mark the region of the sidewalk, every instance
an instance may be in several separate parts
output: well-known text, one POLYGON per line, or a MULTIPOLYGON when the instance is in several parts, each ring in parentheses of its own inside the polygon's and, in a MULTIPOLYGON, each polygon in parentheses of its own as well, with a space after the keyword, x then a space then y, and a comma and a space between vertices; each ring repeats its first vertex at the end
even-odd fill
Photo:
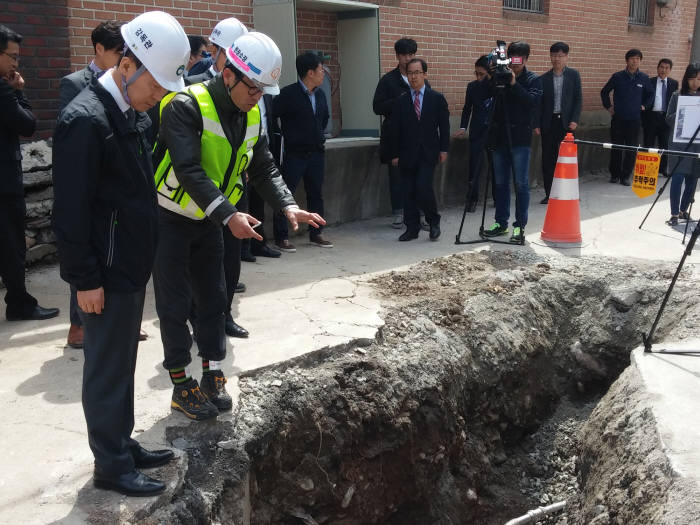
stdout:
MULTIPOLYGON (((425 231, 416 242, 398 243, 400 232, 389 227, 390 217, 361 221, 326 229, 327 237, 335 243, 334 249, 324 249, 308 244, 305 236, 295 239, 299 252, 276 259, 258 258, 257 263, 243 263, 241 279, 249 291, 236 297, 234 319, 251 332, 249 340, 231 339, 225 367, 231 393, 237 395, 235 374, 274 363, 326 346, 339 344, 355 338, 373 338, 381 323, 380 304, 364 281, 371 274, 404 267, 422 260, 470 250, 487 249, 531 250, 539 254, 571 256, 588 255, 663 260, 675 263, 683 256, 682 231, 673 230, 663 222, 669 218, 668 188, 641 231, 637 228, 653 199, 639 200, 628 187, 609 184, 605 178, 588 176, 580 185, 583 247, 556 250, 542 245, 539 236, 547 206, 538 204, 544 191, 532 191, 526 247, 484 244, 454 245, 463 210, 457 209, 443 210, 442 235, 438 242, 430 242, 425 231)), ((83 352, 64 347, 68 326, 68 286, 59 279, 57 266, 33 271, 27 285, 43 306, 60 306, 62 316, 45 322, 0 322, 0 383, 5 404, 5 422, 0 441, 5 455, 0 480, 0 522, 37 523, 84 523, 95 505, 121 505, 134 513, 147 504, 96 490, 91 501, 76 502, 77 491, 91 483, 92 457, 87 441, 80 397, 83 352)), ((146 445, 166 445, 165 430, 170 425, 185 426, 191 423, 183 416, 169 412, 171 385, 166 371, 161 367, 162 352, 152 290, 148 290, 143 325, 150 338, 140 345, 136 374, 136 437, 146 445)), ((461 240, 477 239, 482 209, 468 215, 461 240)), ((486 227, 493 221, 493 207, 486 210, 486 227)), ((696 253, 686 261, 689 268, 700 260, 696 253)), ((199 376, 199 363, 193 351, 193 371, 199 376)))

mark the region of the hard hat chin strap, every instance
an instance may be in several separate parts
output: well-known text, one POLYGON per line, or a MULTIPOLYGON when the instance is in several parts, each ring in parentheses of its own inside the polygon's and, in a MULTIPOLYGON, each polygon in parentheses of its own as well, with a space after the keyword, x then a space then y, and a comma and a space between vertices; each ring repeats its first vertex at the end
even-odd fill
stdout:
MULTIPOLYGON (((145 66, 141 65, 127 82, 125 75, 121 74, 121 88, 122 94, 126 102, 131 106, 131 101, 127 92, 127 88, 135 82, 146 70, 145 66)), ((125 44, 123 52, 123 56, 126 56, 126 53, 129 49, 127 45, 125 44)))

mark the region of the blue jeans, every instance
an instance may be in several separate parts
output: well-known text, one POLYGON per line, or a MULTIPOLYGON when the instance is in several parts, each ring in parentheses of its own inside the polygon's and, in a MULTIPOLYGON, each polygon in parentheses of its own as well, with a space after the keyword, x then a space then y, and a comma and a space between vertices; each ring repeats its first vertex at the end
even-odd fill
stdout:
POLYGON ((671 215, 678 216, 680 211, 687 211, 690 203, 693 198, 695 191, 698 177, 694 175, 674 172, 671 180, 670 197, 671 215), (682 193, 682 199, 681 196, 681 188, 683 184, 685 180, 685 187, 682 193))
MULTIPOLYGON (((501 226, 508 226, 510 214, 510 190, 512 178, 511 159, 507 147, 499 147, 493 153, 493 158, 495 201, 496 206, 495 219, 501 226)), ((530 146, 514 146, 512 150, 512 158, 515 169, 516 181, 517 206, 515 215, 516 219, 512 226, 524 228, 527 224, 530 193, 529 188, 529 169, 531 150, 530 146)))

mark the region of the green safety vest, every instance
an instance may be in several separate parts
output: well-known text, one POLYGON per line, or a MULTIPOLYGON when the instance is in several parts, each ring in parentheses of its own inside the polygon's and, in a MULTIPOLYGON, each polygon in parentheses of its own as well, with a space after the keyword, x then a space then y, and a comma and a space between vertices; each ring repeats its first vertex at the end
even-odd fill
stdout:
MULTIPOLYGON (((260 108, 256 105, 247 114, 247 122, 245 136, 233 159, 231 145, 223 129, 211 96, 203 84, 194 84, 186 88, 186 92, 193 96, 199 105, 202 121, 201 150, 201 164, 206 174, 217 186, 224 196, 215 200, 203 212, 181 186, 173 169, 170 154, 167 149, 155 173, 155 182, 159 204, 169 210, 192 219, 201 220, 223 202, 225 197, 234 205, 239 201, 243 193, 242 176, 250 163, 253 155, 253 149, 259 138, 261 131, 261 123, 260 108)), ((164 108, 177 93, 173 92, 164 97, 160 105, 161 116, 164 108)))

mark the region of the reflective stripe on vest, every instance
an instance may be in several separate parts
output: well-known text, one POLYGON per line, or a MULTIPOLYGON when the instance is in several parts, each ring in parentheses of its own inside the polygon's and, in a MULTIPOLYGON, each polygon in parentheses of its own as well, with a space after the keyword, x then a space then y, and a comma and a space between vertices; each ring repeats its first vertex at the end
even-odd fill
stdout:
MULTIPOLYGON (((225 134, 211 96, 203 84, 195 84, 186 88, 186 92, 193 96, 199 105, 202 121, 201 150, 201 164, 208 178, 213 181, 223 194, 207 205, 206 210, 202 211, 181 186, 173 169, 169 152, 167 149, 155 173, 155 180, 159 204, 166 209, 193 219, 202 220, 227 199, 234 205, 239 201, 243 193, 242 176, 253 157, 253 148, 257 142, 261 132, 260 108, 256 105, 246 115, 247 120, 245 136, 236 153, 236 158, 232 159, 232 147, 225 134)), ((161 101, 160 112, 172 99, 177 93, 170 93, 161 101)))

